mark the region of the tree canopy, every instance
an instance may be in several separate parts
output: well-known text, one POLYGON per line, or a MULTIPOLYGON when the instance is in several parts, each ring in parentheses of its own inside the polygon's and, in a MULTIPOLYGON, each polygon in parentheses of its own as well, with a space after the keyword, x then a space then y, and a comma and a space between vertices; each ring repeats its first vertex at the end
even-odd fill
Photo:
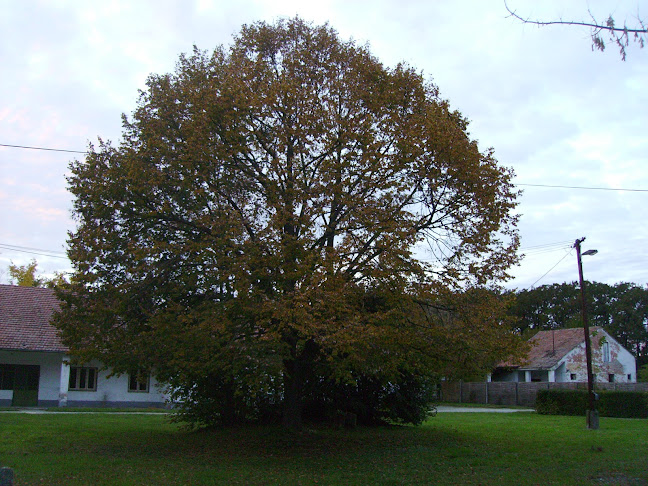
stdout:
POLYGON ((28 265, 17 265, 12 262, 9 266, 10 283, 20 286, 35 287, 48 287, 53 288, 62 285, 66 282, 64 274, 56 272, 53 277, 49 278, 42 275, 38 277, 37 272, 38 262, 33 258, 28 265))
POLYGON ((9 266, 10 283, 20 286, 35 287, 39 287, 43 286, 45 282, 44 279, 37 277, 36 272, 38 264, 36 260, 31 260, 30 264, 22 265, 18 265, 11 263, 9 266))
MULTIPOLYGON (((603 327, 637 358, 639 364, 648 363, 648 288, 630 283, 620 283, 613 285, 596 282, 587 282, 585 286, 588 317, 590 325, 603 327)), ((516 291, 514 303, 510 310, 517 319, 517 331, 526 334, 540 330, 582 326, 580 289, 577 282, 547 285, 527 290, 516 291)))
POLYGON ((303 403, 323 392, 324 383, 358 387, 368 381, 385 391, 392 386, 450 370, 453 346, 462 338, 464 353, 479 352, 489 362, 515 351, 507 326, 500 325, 503 306, 491 299, 480 300, 482 320, 472 335, 468 318, 457 311, 456 301, 475 295, 470 289, 507 279, 507 269, 517 261, 516 197, 511 170, 498 165, 491 151, 482 152, 467 132, 468 121, 441 98, 437 88, 406 64, 387 69, 365 47, 340 39, 334 29, 293 19, 244 26, 230 48, 181 56, 174 73, 150 76, 132 117, 123 119, 123 139, 118 147, 103 141, 82 161, 72 162, 69 180, 78 227, 69 238, 69 256, 76 269, 57 323, 68 346, 83 359, 97 358, 120 371, 150 367, 184 394, 184 403, 200 407, 215 397, 258 412, 260 401, 279 403, 286 426, 299 427, 303 403), (437 318, 429 308, 442 302, 452 321, 437 318))

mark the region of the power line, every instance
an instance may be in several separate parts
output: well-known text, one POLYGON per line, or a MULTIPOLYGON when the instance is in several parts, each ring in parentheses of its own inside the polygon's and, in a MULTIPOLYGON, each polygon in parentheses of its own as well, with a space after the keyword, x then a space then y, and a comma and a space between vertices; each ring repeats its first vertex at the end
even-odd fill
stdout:
POLYGON ((551 188, 574 189, 581 190, 597 190, 608 191, 631 192, 648 192, 648 189, 640 189, 618 188, 592 187, 584 186, 569 186, 559 185, 537 184, 514 184, 520 186, 536 187, 551 188))
POLYGON ((2 249, 24 253, 53 258, 68 259, 67 256, 61 256, 66 254, 65 252, 59 251, 47 250, 7 244, 0 243, 0 249, 2 249))
POLYGON ((518 248, 518 252, 523 252, 526 254, 537 254, 553 252, 559 250, 571 248, 573 244, 571 241, 560 241, 562 242, 551 243, 518 248))
POLYGON ((553 266, 544 274, 533 283, 530 287, 531 288, 532 288, 555 268, 568 256, 573 252, 570 252, 572 251, 568 252, 553 266))
POLYGON ((573 244, 574 243, 570 240, 565 240, 557 242, 536 245, 525 247, 521 247, 520 250, 527 250, 542 249, 550 247, 557 247, 557 246, 561 247, 567 245, 572 246, 573 244))
POLYGON ((40 147, 26 146, 17 145, 1 144, 0 142, 0 146, 5 147, 24 149, 48 151, 61 152, 72 153, 85 154, 89 153, 86 151, 81 151, 61 149, 40 147))
MULTIPOLYGON (((586 190, 614 191, 620 192, 648 192, 648 189, 615 188, 600 187, 582 186, 551 185, 549 184, 530 184, 520 183, 514 185, 518 186, 529 187, 552 188, 586 190)), ((37 150, 84 154, 90 153, 87 151, 81 151, 62 149, 42 147, 27 146, 7 144, 0 143, 0 147, 5 147, 22 149, 37 150)))

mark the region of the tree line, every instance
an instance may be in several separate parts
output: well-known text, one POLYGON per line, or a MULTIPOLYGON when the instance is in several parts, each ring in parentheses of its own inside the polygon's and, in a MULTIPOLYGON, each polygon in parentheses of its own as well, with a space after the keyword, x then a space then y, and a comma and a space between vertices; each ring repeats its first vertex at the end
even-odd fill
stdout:
MULTIPOLYGON (((585 282, 585 294, 589 326, 602 326, 636 357, 638 368, 648 363, 648 287, 625 282, 612 285, 598 282, 585 282)), ((528 336, 537 331, 582 326, 580 286, 577 282, 572 282, 539 286, 531 289, 518 290, 511 293, 514 297, 510 310, 511 315, 515 318, 515 329, 519 334, 528 336)))

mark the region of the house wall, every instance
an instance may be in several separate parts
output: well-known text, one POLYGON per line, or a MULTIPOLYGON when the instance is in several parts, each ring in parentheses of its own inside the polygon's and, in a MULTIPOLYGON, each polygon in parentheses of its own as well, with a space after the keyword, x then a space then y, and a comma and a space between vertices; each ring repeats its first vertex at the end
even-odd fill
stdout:
MULTIPOLYGON (((596 383, 636 383, 636 362, 634 356, 621 345, 605 331, 594 331, 592 337, 592 360, 594 379, 596 383), (604 349, 607 342, 608 352, 604 349)), ((566 354, 559 363, 555 370, 534 370, 524 369, 507 372, 501 372, 493 374, 492 381, 497 382, 539 382, 574 383, 587 382, 587 370, 585 346, 584 342, 566 354)))
MULTIPOLYGON (((151 375, 148 392, 128 392, 129 375, 107 377, 111 373, 107 370, 100 370, 98 374, 96 391, 68 391, 67 398, 67 406, 76 407, 159 407, 165 405, 166 396, 161 385, 151 375)), ((101 364, 97 362, 90 362, 87 366, 101 368, 101 364)))
MULTIPOLYGON (((128 392, 129 380, 128 375, 108 377, 109 371, 99 371, 96 391, 67 391, 67 406, 76 407, 162 407, 166 405, 166 396, 162 387, 151 375, 148 392, 128 392)), ((68 357, 62 353, 54 353, 22 351, 0 351, 0 363, 22 365, 38 365, 40 369, 38 401, 38 406, 45 407, 54 407, 59 406, 62 364, 68 357)), ((13 390, 0 390, 0 407, 12 406, 13 390)), ((101 368, 101 364, 97 362, 92 362, 86 366, 101 368)))
POLYGON ((516 369, 516 371, 506 372, 499 373, 492 376, 492 382, 512 382, 523 381, 523 377, 521 380, 519 377, 519 373, 516 369))
MULTIPOLYGON (((636 365, 635 358, 613 338, 605 332, 600 332, 591 337, 592 353, 592 370, 595 382, 603 383, 610 382, 610 375, 613 375, 612 382, 623 383, 636 383, 636 365), (605 352, 606 342, 610 353, 605 352)), ((565 377, 565 382, 582 382, 587 381, 587 372, 585 343, 582 343, 565 356, 564 362, 566 368, 565 377)))
POLYGON ((561 383, 566 382, 570 382, 570 376, 567 370, 566 363, 562 362, 557 368, 555 371, 554 380, 556 382, 561 383))
MULTIPOLYGON (((60 374, 60 369, 63 353, 45 352, 15 351, 0 351, 0 363, 6 364, 25 365, 38 365, 40 369, 38 400, 38 405, 47 407, 58 406, 60 374)), ((0 406, 11 406, 13 397, 13 390, 0 390, 0 406)))

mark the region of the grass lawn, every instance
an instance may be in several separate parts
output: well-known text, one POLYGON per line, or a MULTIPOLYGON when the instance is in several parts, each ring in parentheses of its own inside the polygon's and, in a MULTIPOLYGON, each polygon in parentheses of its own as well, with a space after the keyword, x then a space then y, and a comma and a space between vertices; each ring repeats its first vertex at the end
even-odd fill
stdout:
POLYGON ((190 432, 170 423, 165 415, 67 414, 48 414, 40 415, 1 413, 0 418, 0 465, 13 467, 16 477, 15 485, 136 485, 269 484, 447 485, 648 485, 648 420, 601 418, 601 430, 587 430, 581 417, 540 416, 532 413, 493 414, 485 413, 441 413, 419 427, 357 428, 353 430, 309 429, 299 434, 290 434, 277 427, 246 427, 207 431, 190 432))

